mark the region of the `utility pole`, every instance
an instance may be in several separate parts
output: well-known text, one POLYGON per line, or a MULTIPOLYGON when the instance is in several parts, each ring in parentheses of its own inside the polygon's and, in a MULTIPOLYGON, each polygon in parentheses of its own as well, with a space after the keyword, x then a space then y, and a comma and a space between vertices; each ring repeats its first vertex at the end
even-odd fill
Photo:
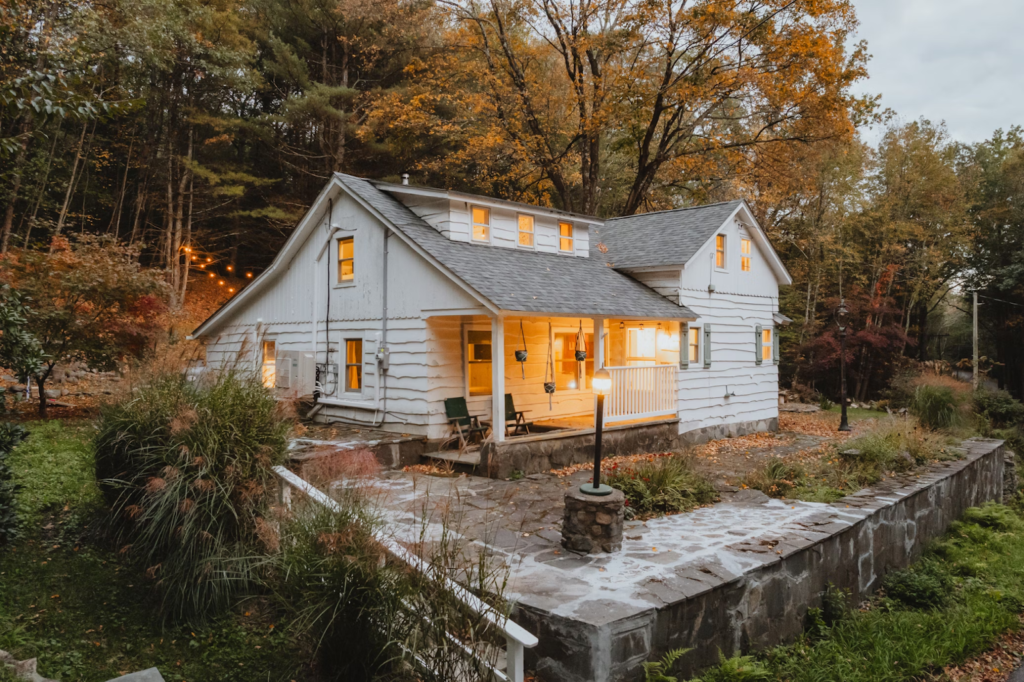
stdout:
POLYGON ((972 361, 973 375, 973 388, 976 392, 979 387, 979 352, 978 329, 978 295, 977 290, 973 290, 973 357, 972 361))

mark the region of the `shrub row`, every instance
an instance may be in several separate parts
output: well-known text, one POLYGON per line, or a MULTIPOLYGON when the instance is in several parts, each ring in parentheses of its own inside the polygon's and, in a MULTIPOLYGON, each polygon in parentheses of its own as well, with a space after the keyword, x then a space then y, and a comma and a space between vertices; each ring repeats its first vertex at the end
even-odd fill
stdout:
POLYGON ((0 424, 0 546, 7 544, 16 536, 18 528, 18 521, 16 509, 16 497, 19 487, 13 480, 13 473, 7 459, 14 447, 27 437, 27 432, 22 425, 7 422, 0 424))

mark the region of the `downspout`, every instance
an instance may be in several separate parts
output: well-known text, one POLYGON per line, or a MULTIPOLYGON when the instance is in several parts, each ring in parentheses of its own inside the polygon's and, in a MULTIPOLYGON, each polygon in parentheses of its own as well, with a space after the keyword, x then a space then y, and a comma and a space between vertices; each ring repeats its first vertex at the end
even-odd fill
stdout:
MULTIPOLYGON (((314 295, 312 316, 313 342, 313 360, 315 369, 314 388, 313 392, 314 402, 313 408, 307 413, 306 418, 311 419, 323 409, 324 405, 319 402, 321 395, 319 388, 323 385, 320 381, 318 363, 316 363, 318 342, 317 337, 317 324, 316 317, 318 313, 318 298, 316 294, 317 289, 314 276, 314 295)), ((325 343, 325 374, 329 361, 329 314, 331 293, 330 278, 330 261, 328 260, 326 266, 327 277, 325 327, 326 336, 325 343)), ((333 198, 328 197, 329 206, 327 218, 328 250, 330 246, 330 240, 333 235, 333 198)), ((316 267, 319 262, 319 255, 314 264, 314 275, 316 274, 316 267)))
POLYGON ((389 368, 389 359, 390 351, 387 345, 388 306, 388 269, 389 241, 391 234, 391 230, 385 227, 383 247, 383 275, 382 298, 382 331, 381 344, 377 356, 377 364, 379 380, 378 385, 381 391, 382 395, 378 402, 381 403, 380 416, 378 421, 376 413, 373 422, 373 427, 380 426, 386 418, 387 394, 387 372, 389 368))

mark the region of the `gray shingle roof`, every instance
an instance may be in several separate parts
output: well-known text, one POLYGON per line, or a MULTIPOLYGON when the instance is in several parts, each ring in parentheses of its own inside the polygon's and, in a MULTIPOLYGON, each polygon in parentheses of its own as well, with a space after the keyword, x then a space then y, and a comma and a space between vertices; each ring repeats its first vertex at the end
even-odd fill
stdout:
POLYGON ((743 202, 737 200, 702 206, 641 214, 608 220, 603 227, 592 229, 592 243, 600 242, 609 248, 605 258, 617 268, 629 268, 650 267, 685 264, 722 225, 743 202))
POLYGON ((398 200, 369 180, 338 174, 345 186, 383 216, 443 266, 498 308, 504 310, 575 315, 619 317, 641 317, 667 319, 697 318, 692 311, 671 301, 639 282, 609 267, 603 258, 581 258, 451 241, 416 215, 398 200))

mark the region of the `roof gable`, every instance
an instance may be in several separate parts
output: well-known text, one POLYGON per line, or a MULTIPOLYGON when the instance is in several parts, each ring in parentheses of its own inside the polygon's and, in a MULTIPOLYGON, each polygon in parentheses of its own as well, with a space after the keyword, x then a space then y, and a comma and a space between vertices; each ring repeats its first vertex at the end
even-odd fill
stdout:
POLYGON ((593 229, 592 243, 602 244, 606 249, 605 258, 612 267, 624 270, 663 267, 685 267, 728 221, 739 215, 757 243, 766 253, 770 264, 780 284, 792 284, 792 279, 746 202, 741 199, 727 202, 641 214, 608 220, 603 227, 593 229))
POLYGON ((332 192, 339 189, 350 195, 386 225, 423 257, 492 311, 551 313, 586 316, 645 317, 664 319, 695 319, 695 314, 623 273, 617 272, 598 258, 569 258, 559 255, 451 241, 386 191, 387 185, 343 174, 335 174, 302 219, 268 269, 197 328, 193 336, 207 336, 272 284, 285 271, 303 243, 321 222, 332 192))

